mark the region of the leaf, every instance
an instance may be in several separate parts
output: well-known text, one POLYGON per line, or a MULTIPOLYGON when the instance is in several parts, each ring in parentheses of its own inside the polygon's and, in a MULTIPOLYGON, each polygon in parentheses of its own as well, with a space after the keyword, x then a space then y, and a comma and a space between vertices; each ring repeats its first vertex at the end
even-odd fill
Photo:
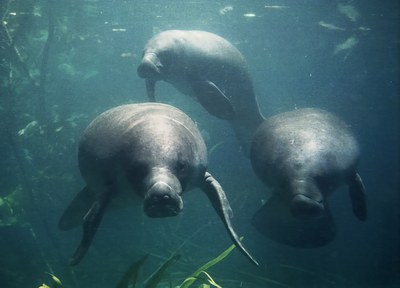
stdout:
MULTIPOLYGON (((215 265, 221 261, 231 253, 236 246, 235 244, 232 244, 229 248, 224 251, 219 255, 202 266, 194 272, 187 278, 183 281, 183 283, 178 287, 181 288, 187 288, 191 286, 198 278, 199 275, 206 270, 215 265)), ((242 237, 239 239, 241 240, 244 238, 242 237)))
POLYGON ((144 287, 147 288, 156 288, 164 276, 165 272, 168 267, 180 259, 180 255, 172 255, 167 261, 163 263, 159 269, 153 273, 145 283, 144 287))
POLYGON ((139 260, 133 263, 125 273, 121 279, 116 287, 117 288, 128 288, 129 282, 133 283, 133 287, 135 287, 139 270, 143 265, 148 256, 148 254, 144 256, 139 260))
MULTIPOLYGON (((204 271, 200 272, 206 276, 206 278, 205 279, 201 277, 197 277, 202 280, 205 281, 209 284, 210 284, 214 287, 218 288, 222 288, 221 286, 216 283, 213 279, 206 271, 204 271)), ((202 283, 205 284, 207 283, 202 283)))
POLYGON ((190 276, 188 277, 183 281, 181 285, 176 287, 177 288, 189 287, 189 286, 199 278, 196 277, 190 276), (187 284, 190 283, 189 285, 187 284))
POLYGON ((57 285, 55 286, 58 287, 62 287, 62 282, 59 280, 60 279, 53 274, 48 272, 45 272, 49 275, 50 275, 53 281, 53 284, 57 285))

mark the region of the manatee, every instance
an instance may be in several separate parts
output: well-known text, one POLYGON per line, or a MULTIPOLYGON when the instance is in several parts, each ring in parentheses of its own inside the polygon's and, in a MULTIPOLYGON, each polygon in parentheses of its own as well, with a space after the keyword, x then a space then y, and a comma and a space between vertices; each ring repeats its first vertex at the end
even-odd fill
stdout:
POLYGON ((160 33, 151 38, 145 46, 141 62, 137 69, 138 75, 146 80, 147 93, 150 101, 155 101, 155 88, 156 82, 162 80, 171 84, 182 93, 196 98, 201 105, 211 114, 221 119, 228 120, 236 134, 237 139, 247 155, 254 132, 264 119, 259 109, 247 63, 238 49, 225 39, 212 33, 201 31, 168 30, 160 33))
POLYGON ((83 133, 79 141, 78 158, 80 171, 86 185, 71 202, 59 221, 59 229, 66 230, 83 225, 83 237, 70 262, 72 266, 78 264, 88 250, 105 212, 111 207, 120 207, 121 202, 126 205, 143 205, 145 214, 150 217, 167 217, 179 215, 183 207, 182 193, 194 187, 200 187, 208 197, 224 224, 232 240, 254 264, 258 264, 242 245, 232 225, 233 212, 223 189, 217 181, 207 170, 207 152, 205 144, 194 122, 183 112, 171 106, 157 103, 144 103, 119 106, 106 111, 95 118, 83 133))
POLYGON ((297 247, 319 247, 327 244, 334 239, 336 230, 331 214, 327 205, 326 198, 340 186, 347 184, 354 214, 360 221, 366 221, 367 215, 365 188, 361 178, 356 169, 359 158, 359 146, 348 125, 332 114, 323 110, 308 108, 283 113, 267 119, 262 123, 255 133, 251 147, 250 159, 256 175, 268 186, 272 188, 272 195, 265 205, 254 215, 252 222, 256 229, 268 237, 281 243, 297 247))

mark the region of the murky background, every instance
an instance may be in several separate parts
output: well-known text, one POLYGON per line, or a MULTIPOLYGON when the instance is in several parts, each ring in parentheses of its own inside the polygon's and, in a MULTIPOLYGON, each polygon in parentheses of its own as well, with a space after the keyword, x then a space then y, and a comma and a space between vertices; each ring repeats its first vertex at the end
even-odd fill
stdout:
POLYGON ((115 287, 130 264, 149 252, 150 256, 141 271, 144 279, 174 253, 180 253, 181 259, 169 268, 165 287, 179 284, 196 269, 232 244, 223 226, 205 196, 197 189, 187 192, 183 197, 185 205, 182 215, 169 219, 148 219, 140 207, 115 211, 105 216, 93 243, 82 263, 72 269, 67 262, 81 237, 81 229, 64 232, 57 229, 58 219, 73 197, 84 185, 77 166, 77 144, 80 134, 95 116, 109 108, 123 104, 147 101, 144 81, 137 76, 136 68, 140 61, 143 47, 149 38, 161 31, 170 29, 203 30, 218 34, 233 43, 242 53, 248 62, 260 107, 264 115, 269 116, 296 108, 317 107, 333 112, 350 124, 360 143, 361 159, 359 170, 368 191, 368 221, 362 224, 353 216, 346 187, 342 187, 328 199, 337 227, 337 238, 327 246, 316 249, 296 249, 276 243, 259 234, 250 224, 252 215, 270 195, 270 191, 255 177, 248 159, 243 155, 229 124, 210 115, 190 97, 181 94, 164 81, 157 85, 157 100, 179 107, 198 124, 209 149, 209 169, 220 182, 231 201, 238 233, 245 236, 244 243, 260 262, 260 267, 253 267, 237 250, 208 272, 223 287, 398 287, 399 283, 399 103, 399 4, 395 1, 204 1, 135 1, 76 0, 62 1, 4 0, 0 2, 1 22, 0 37, 0 287, 37 287, 44 283, 51 283, 50 272, 59 277, 65 287, 115 287))

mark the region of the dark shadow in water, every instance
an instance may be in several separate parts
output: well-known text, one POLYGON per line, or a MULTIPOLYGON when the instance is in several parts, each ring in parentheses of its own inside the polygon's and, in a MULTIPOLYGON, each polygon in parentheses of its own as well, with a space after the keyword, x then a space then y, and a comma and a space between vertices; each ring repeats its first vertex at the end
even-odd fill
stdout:
POLYGON ((331 242, 335 238, 336 232, 336 228, 331 214, 327 206, 325 204, 325 213, 320 217, 314 219, 300 220, 293 217, 290 213, 287 204, 277 197, 271 197, 264 206, 263 206, 253 215, 252 224, 258 232, 271 239, 280 243, 299 248, 314 248, 324 246, 331 242))

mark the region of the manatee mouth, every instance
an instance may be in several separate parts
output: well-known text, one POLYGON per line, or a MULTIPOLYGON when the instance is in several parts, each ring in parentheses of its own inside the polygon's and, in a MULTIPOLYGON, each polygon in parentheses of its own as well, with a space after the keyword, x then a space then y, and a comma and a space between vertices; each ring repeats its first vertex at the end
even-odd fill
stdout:
POLYGON ((160 68, 162 68, 162 65, 157 56, 155 53, 146 53, 137 69, 138 76, 145 79, 150 79, 161 80, 161 73, 160 68))
POLYGON ((146 215, 153 218, 168 217, 176 216, 182 211, 183 207, 183 203, 181 198, 177 192, 173 190, 171 186, 164 182, 157 182, 150 187, 146 194, 147 195, 144 200, 144 208, 146 215))
POLYGON ((324 211, 324 207, 323 203, 315 200, 302 194, 297 194, 292 198, 290 206, 290 211, 293 216, 300 219, 311 219, 316 218, 322 216, 322 215, 324 211))

